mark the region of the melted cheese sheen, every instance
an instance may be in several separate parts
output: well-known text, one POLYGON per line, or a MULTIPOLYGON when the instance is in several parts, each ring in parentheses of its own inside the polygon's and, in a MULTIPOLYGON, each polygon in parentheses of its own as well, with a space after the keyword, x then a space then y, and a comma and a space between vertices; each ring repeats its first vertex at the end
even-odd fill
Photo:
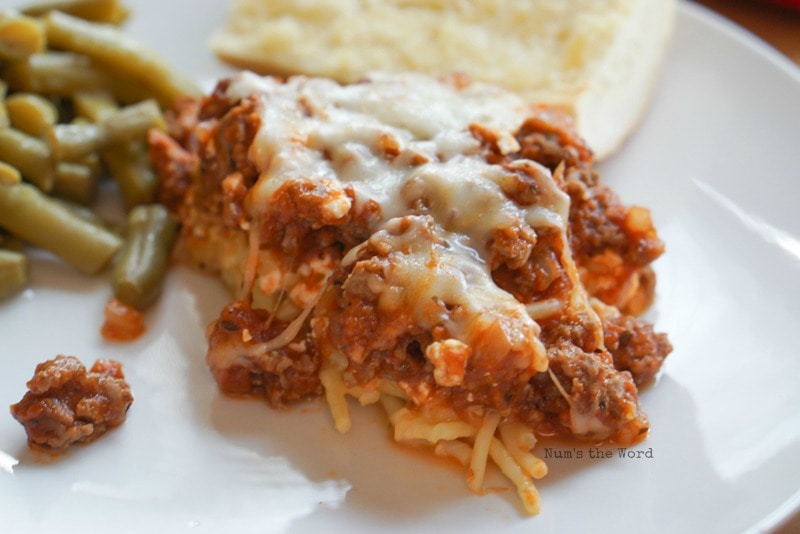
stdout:
MULTIPOLYGON (((430 217, 394 218, 385 224, 384 229, 374 234, 368 242, 377 248, 393 251, 393 261, 385 267, 380 277, 384 297, 401 302, 400 309, 410 309, 415 323, 428 331, 437 325, 444 325, 454 339, 478 351, 486 338, 495 338, 486 354, 477 355, 479 360, 493 364, 506 357, 514 358, 510 365, 519 370, 530 369, 539 372, 547 369, 546 350, 538 338, 540 329, 521 303, 494 283, 485 264, 472 249, 463 245, 458 234, 443 231, 433 223, 430 217), (458 309, 459 313, 450 313, 449 309, 458 309)), ((355 247, 343 261, 347 265, 359 252, 360 247, 355 247)))
MULTIPOLYGON (((261 174, 248 195, 246 206, 254 221, 271 208, 273 196, 282 186, 293 181, 317 181, 354 190, 355 203, 347 195, 332 195, 320 209, 337 219, 369 201, 377 203, 382 210, 371 232, 386 230, 399 218, 418 214, 413 210, 421 203, 446 246, 435 249, 440 276, 431 277, 431 251, 416 250, 411 242, 394 244, 404 247, 407 258, 395 276, 401 287, 417 286, 417 294, 407 303, 421 314, 426 307, 418 305, 435 297, 473 311, 472 316, 524 317, 526 340, 538 337, 538 325, 527 314, 524 306, 494 283, 488 264, 487 246, 495 230, 524 225, 559 229, 565 244, 569 199, 556 185, 547 169, 524 159, 513 164, 536 166, 541 188, 536 204, 521 206, 505 195, 500 185, 514 177, 513 170, 488 163, 469 127, 477 125, 513 146, 513 134, 530 114, 530 109, 519 97, 499 88, 478 83, 456 84, 417 74, 378 74, 359 84, 341 85, 328 79, 297 76, 284 81, 243 72, 230 84, 227 95, 233 100, 255 96, 259 99, 262 125, 249 152, 261 174)), ((539 370, 546 368, 544 349, 536 339, 536 347, 527 347, 540 356, 532 365, 539 370)), ((468 342, 470 325, 450 324, 451 333, 468 342)), ((562 262, 574 272, 567 246, 562 262)), ((437 321, 417 316, 418 323, 432 326, 437 321)), ((523 339, 508 339, 512 346, 525 344, 523 339)), ((358 246, 344 262, 352 261, 358 246)))
MULTIPOLYGON (((512 93, 490 85, 473 83, 461 88, 420 74, 376 74, 366 82, 344 86, 325 78, 293 77, 284 83, 274 78, 243 73, 229 86, 228 95, 233 100, 257 95, 261 102, 262 126, 249 154, 262 173, 247 202, 254 217, 269 204, 272 195, 289 180, 316 180, 353 186, 358 204, 371 200, 380 204, 384 221, 407 214, 411 201, 424 197, 436 214, 437 222, 449 230, 468 234, 473 247, 480 249, 492 228, 508 226, 521 220, 533 226, 545 225, 565 229, 569 205, 568 197, 550 180, 542 194, 542 203, 522 208, 511 201, 503 194, 499 184, 511 173, 498 166, 487 163, 479 151, 479 143, 469 131, 470 125, 478 124, 508 139, 530 113, 529 106, 512 93), (396 146, 398 154, 388 158, 381 148, 387 138, 396 146)), ((352 207, 338 197, 327 209, 339 216, 352 207)))

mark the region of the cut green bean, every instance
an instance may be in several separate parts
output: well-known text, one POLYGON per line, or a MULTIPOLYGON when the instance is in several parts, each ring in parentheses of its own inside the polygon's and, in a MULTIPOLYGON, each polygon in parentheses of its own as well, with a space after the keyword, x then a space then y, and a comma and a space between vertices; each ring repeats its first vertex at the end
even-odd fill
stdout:
POLYGON ((120 238, 120 242, 122 242, 122 236, 124 232, 124 228, 105 219, 88 206, 83 205, 58 197, 49 197, 66 209, 73 215, 91 224, 109 231, 120 238))
POLYGON ((91 171, 96 180, 100 180, 103 176, 106 171, 103 166, 103 164, 100 159, 100 157, 97 153, 93 153, 88 155, 87 156, 76 161, 75 163, 88 167, 91 171))
POLYGON ((51 190, 54 182, 55 172, 55 167, 48 144, 40 139, 33 137, 13 128, 1 128, 0 133, 0 160, 9 164, 19 170, 23 177, 33 183, 42 190, 46 192, 51 190))
POLYGON ((165 128, 164 119, 155 101, 146 101, 113 113, 107 113, 101 123, 107 125, 109 136, 112 140, 111 145, 101 152, 103 159, 113 178, 117 183, 127 208, 150 203, 155 200, 158 182, 150 163, 145 139, 147 131, 153 128, 165 128))
POLYGON ((56 125, 53 129, 53 136, 50 141, 59 160, 74 161, 89 154, 102 150, 111 146, 145 138, 146 133, 152 128, 165 128, 165 123, 158 104, 153 100, 147 100, 126 107, 106 116, 101 123, 84 123, 62 124, 56 125))
MULTIPOLYGON (((138 139, 110 147, 99 152, 103 161, 119 187, 127 208, 154 202, 158 185, 157 178, 150 164, 146 142, 138 139)), ((119 107, 110 93, 101 91, 75 93, 73 100, 76 113, 94 122, 103 122, 118 113, 119 107)), ((163 119, 159 119, 156 125, 160 127, 163 119)))
POLYGON ((56 106, 48 99, 34 93, 16 93, 6 98, 5 103, 10 122, 13 127, 29 135, 36 137, 45 137, 59 120, 59 112, 56 106))
POLYGON ((90 121, 97 123, 102 121, 119 109, 119 106, 110 91, 98 90, 93 91, 80 91, 73 94, 72 99, 75 112, 80 116, 84 117, 90 121))
POLYGON ((120 109, 116 112, 105 117, 101 123, 105 128, 109 143, 121 143, 136 139, 144 139, 148 131, 153 128, 165 129, 166 124, 158 104, 155 100, 149 99, 120 109))
POLYGON ((137 206, 130 211, 128 219, 128 233, 124 244, 116 260, 112 275, 112 284, 115 296, 123 302, 140 310, 146 308, 160 293, 172 249, 177 233, 177 225, 163 206, 156 204, 137 206))
POLYGON ((140 82, 128 78, 115 76, 93 63, 89 57, 73 53, 48 51, 30 56, 23 60, 9 63, 4 72, 4 78, 10 89, 17 91, 23 91, 55 96, 68 97, 79 91, 108 90, 122 103, 134 103, 150 97, 153 93, 147 86, 140 82))
POLYGON ((68 96, 77 91, 85 91, 109 86, 111 82, 109 76, 93 64, 89 58, 75 54, 63 52, 46 52, 38 54, 34 54, 21 61, 10 63, 4 73, 4 77, 11 90, 62 96, 68 96))
POLYGON ((101 125, 84 123, 74 123, 70 124, 59 124, 54 127, 49 141, 57 159, 61 161, 75 161, 99 150, 108 143, 106 134, 101 125))
POLYGON ((30 243, 53 253, 78 269, 89 274, 99 272, 110 260, 121 245, 121 239, 113 233, 97 225, 88 222, 76 216, 60 202, 48 197, 36 188, 25 183, 11 186, 0 187, 0 226, 30 243))
POLYGON ((97 188, 98 176, 94 168, 86 164, 71 162, 62 162, 57 165, 54 184, 52 193, 57 196, 83 205, 87 205, 93 201, 96 195, 97 188))
POLYGON ((156 53, 113 26, 93 24, 60 12, 54 11, 47 14, 44 18, 46 33, 49 45, 77 53, 84 54, 104 66, 111 72, 140 82, 151 88, 159 102, 166 107, 171 106, 178 97, 184 95, 199 95, 200 91, 192 80, 178 74, 156 53))
POLYGON ((0 249, 0 300, 11 296, 25 287, 28 282, 28 265, 26 256, 22 253, 8 250, 0 249))
POLYGON ((117 0, 56 0, 47 2, 38 2, 23 9, 23 13, 33 16, 41 16, 51 11, 60 11, 88 21, 118 25, 125 21, 129 14, 128 10, 117 0))
POLYGON ((41 52, 45 49, 46 43, 45 33, 41 22, 34 18, 12 11, 2 11, 0 15, 0 61, 11 61, 23 59, 33 54, 41 52))
POLYGON ((9 185, 13 185, 17 184, 21 182, 21 175, 18 169, 7 163, 0 161, 0 187, 9 185))
POLYGON ((102 152, 102 157, 111 175, 118 185, 126 206, 128 209, 141 204, 148 204, 155 201, 158 187, 158 180, 150 164, 148 155, 147 146, 144 141, 126 143, 112 147, 102 152))

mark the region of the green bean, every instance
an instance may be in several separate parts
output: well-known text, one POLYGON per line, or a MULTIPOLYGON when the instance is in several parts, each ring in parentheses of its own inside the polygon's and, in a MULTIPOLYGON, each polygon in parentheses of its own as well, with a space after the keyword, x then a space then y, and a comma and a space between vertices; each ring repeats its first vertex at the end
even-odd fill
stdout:
POLYGON ((116 224, 105 219, 90 207, 73 202, 67 199, 56 197, 49 197, 54 201, 66 209, 73 215, 93 225, 107 230, 120 238, 121 242, 124 231, 124 224, 116 224))
MULTIPOLYGON (((146 142, 142 140, 135 140, 110 147, 100 152, 102 159, 118 186, 128 208, 141 204, 147 204, 155 201, 158 182, 155 174, 150 165, 146 142)), ((75 93, 73 102, 76 113, 94 122, 101 122, 116 112, 119 108, 113 97, 110 93, 101 91, 75 93)))
POLYGON ((153 100, 147 100, 142 102, 128 106, 106 116, 104 120, 95 124, 90 123, 60 124, 53 127, 53 136, 50 140, 58 159, 71 161, 111 146, 129 142, 133 140, 142 139, 151 128, 165 128, 165 123, 158 104, 153 100))
POLYGON ((89 168, 95 177, 95 178, 100 179, 106 171, 103 166, 103 164, 100 159, 100 157, 97 153, 93 153, 81 158, 75 162, 80 164, 89 168))
POLYGON ((34 93, 16 93, 6 98, 5 103, 8 116, 13 127, 29 135, 36 137, 45 137, 59 119, 59 112, 56 106, 48 99, 34 93))
POLYGON ((138 104, 139 109, 135 110, 130 106, 118 112, 108 112, 102 120, 103 124, 112 125, 116 133, 109 131, 109 137, 121 137, 116 142, 101 152, 102 158, 118 186, 128 208, 154 202, 158 183, 157 178, 150 164, 146 141, 146 131, 152 128, 165 128, 164 119, 154 101, 138 104), (131 138, 126 141, 124 137, 131 138))
POLYGON ((4 77, 11 90, 62 96, 69 96, 76 91, 95 89, 99 87, 106 87, 110 85, 110 77, 104 72, 93 64, 89 58, 80 55, 64 52, 54 52, 50 51, 31 55, 24 60, 10 63, 4 73, 4 77))
POLYGON ((23 289, 28 284, 28 269, 27 258, 23 253, 0 249, 0 299, 6 298, 23 289))
POLYGON ((177 225, 163 206, 156 204, 137 206, 130 211, 128 219, 128 236, 116 260, 112 275, 112 283, 115 296, 123 302, 140 310, 146 308, 159 294, 169 261, 171 249, 177 234, 177 225))
POLYGON ((14 185, 20 183, 21 179, 21 174, 17 168, 4 162, 0 161, 0 187, 7 185, 14 185))
POLYGON ((30 243, 53 253, 78 269, 89 274, 99 272, 109 261, 121 245, 121 239, 112 232, 77 217, 61 203, 47 196, 34 187, 26 184, 0 187, 0 226, 30 243))
POLYGON ((52 160, 52 155, 48 144, 40 139, 33 137, 13 128, 1 128, 0 133, 0 161, 6 162, 19 170, 22 176, 46 192, 52 189, 55 173, 55 166, 52 160))
POLYGON ((127 106, 112 114, 105 117, 101 123, 106 130, 109 143, 118 143, 125 142, 135 139, 144 139, 148 131, 153 128, 165 129, 166 125, 162 114, 156 101, 151 99, 127 106))
POLYGON ((150 164, 146 142, 138 141, 115 146, 102 152, 103 159, 111 175, 118 185, 127 209, 139 205, 155 202, 158 185, 158 180, 150 164))
MULTIPOLYGON (((134 140, 101 150, 101 158, 113 179, 117 182, 122 196, 128 209, 141 204, 148 204, 155 201, 157 186, 157 179, 150 165, 146 142, 142 140, 134 140)), ((107 91, 77 92, 73 97, 73 105, 76 113, 94 122, 101 122, 118 111, 119 107, 113 96, 107 91)))
POLYGON ((109 90, 121 103, 133 103, 147 98, 153 93, 147 86, 140 82, 122 77, 115 77, 85 56, 73 53, 48 51, 43 53, 33 54, 23 60, 9 63, 4 72, 4 78, 10 89, 17 91, 31 92, 54 96, 69 97, 77 91, 109 90))
POLYGON ((78 115, 86 118, 90 121, 95 123, 100 122, 119 109, 119 107, 113 96, 109 91, 98 90, 92 91, 80 91, 73 94, 72 99, 75 111, 78 115))
POLYGON ((52 193, 57 196, 80 204, 87 205, 93 201, 96 195, 98 175, 95 169, 89 165, 73 162, 62 162, 57 165, 56 169, 55 180, 52 193))
POLYGON ((0 60, 6 61, 19 60, 44 50, 46 45, 46 39, 44 30, 40 21, 34 18, 23 15, 13 11, 0 12, 0 60))
POLYGON ((58 124, 53 128, 49 143, 55 153, 55 157, 61 161, 74 161, 97 151, 107 144, 106 133, 101 125, 85 123, 71 123, 69 124, 58 124))
POLYGON ((129 13, 127 9, 116 0, 56 0, 47 2, 40 2, 22 9, 23 13, 33 16, 41 16, 51 11, 61 11, 76 17, 95 22, 106 23, 118 25, 125 21, 129 13))
POLYGON ((199 89, 193 81, 176 73, 160 56, 134 39, 112 26, 94 24, 53 10, 44 17, 47 39, 51 46, 86 55, 117 75, 136 80, 151 88, 159 102, 167 108, 181 95, 199 95, 199 89))

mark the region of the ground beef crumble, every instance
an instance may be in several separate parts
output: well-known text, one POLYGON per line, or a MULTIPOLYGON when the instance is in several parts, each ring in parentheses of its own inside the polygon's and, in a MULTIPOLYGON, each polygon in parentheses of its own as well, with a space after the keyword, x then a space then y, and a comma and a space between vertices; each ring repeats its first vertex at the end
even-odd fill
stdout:
POLYGON ((38 364, 33 377, 27 384, 28 390, 19 403, 11 405, 11 413, 26 429, 29 445, 51 450, 63 450, 75 443, 88 443, 98 438, 108 430, 122 424, 134 397, 124 378, 121 364, 113 360, 97 360, 88 372, 82 363, 75 357, 59 355, 54 359, 38 364))

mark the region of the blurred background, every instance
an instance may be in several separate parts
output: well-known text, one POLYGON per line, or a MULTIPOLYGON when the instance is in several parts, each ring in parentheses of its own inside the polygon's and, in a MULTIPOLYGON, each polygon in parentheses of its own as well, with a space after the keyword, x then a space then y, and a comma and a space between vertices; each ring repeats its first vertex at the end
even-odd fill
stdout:
POLYGON ((695 0, 700 4, 704 5, 739 24, 758 36, 795 62, 800 66, 800 0, 695 0))

